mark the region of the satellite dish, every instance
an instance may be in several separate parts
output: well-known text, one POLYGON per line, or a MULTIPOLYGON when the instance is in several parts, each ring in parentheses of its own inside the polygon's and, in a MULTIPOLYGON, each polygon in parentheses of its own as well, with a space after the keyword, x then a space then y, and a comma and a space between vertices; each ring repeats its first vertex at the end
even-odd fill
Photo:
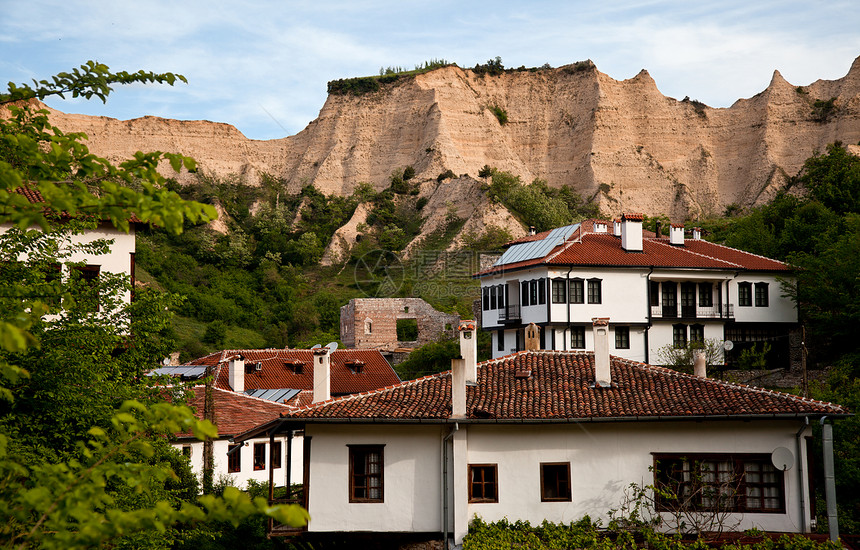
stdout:
POLYGON ((775 468, 779 470, 784 471, 791 469, 794 464, 794 456, 792 452, 785 447, 778 447, 771 453, 771 461, 775 468))
POLYGON ((317 349, 322 347, 321 344, 315 344, 309 349, 317 349))
POLYGON ((330 351, 330 353, 332 353, 338 348, 338 344, 335 342, 331 342, 326 346, 330 351))
POLYGON ((726 351, 730 351, 733 349, 734 345, 732 341, 730 340, 726 340, 723 345, 723 346, 726 351))

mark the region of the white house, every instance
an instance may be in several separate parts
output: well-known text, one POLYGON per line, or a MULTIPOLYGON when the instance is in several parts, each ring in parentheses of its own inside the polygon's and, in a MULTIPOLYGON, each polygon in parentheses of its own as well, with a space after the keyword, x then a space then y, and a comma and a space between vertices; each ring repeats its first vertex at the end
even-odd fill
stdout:
POLYGON ((789 334, 799 321, 794 303, 781 292, 781 280, 791 280, 791 269, 784 263, 702 240, 700 230, 693 229, 691 238, 685 238, 683 225, 671 224, 669 239, 642 230, 642 214, 627 214, 615 222, 592 220, 519 239, 512 244, 492 267, 477 274, 482 286, 482 330, 493 332, 493 358, 524 349, 524 328, 532 322, 542 327, 540 348, 552 350, 593 350, 592 317, 610 317, 610 351, 617 356, 648 363, 660 363, 659 350, 666 346, 681 348, 691 341, 716 340, 727 342, 726 363, 733 364, 742 351, 761 341, 772 345, 768 360, 782 366, 789 366, 789 334))
MULTIPOLYGON (((305 430, 303 500, 311 516, 306 536, 331 536, 372 531, 376 537, 409 533, 437 539, 451 535, 460 544, 472 518, 570 522, 587 514, 597 520, 621 504, 628 484, 688 484, 692 476, 707 488, 732 496, 726 524, 741 530, 754 527, 769 531, 810 532, 811 526, 807 445, 812 420, 849 414, 840 406, 773 391, 681 373, 609 355, 611 319, 595 319, 591 328, 597 339, 596 352, 525 351, 477 364, 475 323, 460 323, 461 358, 452 361, 452 370, 381 389, 306 406, 236 437, 235 442, 305 430)), ((706 511, 709 503, 703 495, 694 505, 706 511)))
MULTIPOLYGON (((118 230, 110 222, 100 222, 95 229, 88 229, 81 233, 69 235, 69 245, 76 246, 90 244, 101 239, 113 241, 106 254, 97 254, 80 251, 74 252, 64 261, 81 264, 74 268, 87 281, 97 280, 102 273, 111 273, 124 276, 133 288, 135 283, 135 258, 136 226, 140 223, 136 217, 132 217, 128 233, 118 230)), ((22 195, 32 203, 45 203, 40 193, 37 189, 26 186, 16 188, 16 192, 22 195)), ((65 265, 58 265, 58 276, 69 277, 69 267, 65 265)), ((132 296, 131 291, 126 291, 121 298, 123 303, 130 303, 132 296)), ((6 233, 12 224, 4 223, 0 225, 0 233, 6 233)), ((27 258, 19 258, 22 262, 27 258)))
MULTIPOLYGON (((271 440, 267 437, 245 442, 240 446, 231 444, 229 440, 234 436, 301 406, 339 396, 374 390, 399 383, 400 379, 378 350, 331 349, 324 347, 316 349, 261 349, 223 350, 194 360, 184 365, 163 367, 155 370, 151 374, 176 376, 188 380, 196 380, 211 375, 214 381, 209 416, 220 432, 213 449, 213 479, 229 476, 235 486, 242 487, 250 480, 268 483, 270 476, 268 465, 273 465, 272 479, 277 487, 302 481, 302 430, 286 432, 271 440)), ((204 444, 189 434, 179 434, 175 446, 191 458, 192 470, 202 475, 204 444)), ((192 404, 200 418, 207 418, 204 386, 197 386, 192 404)))

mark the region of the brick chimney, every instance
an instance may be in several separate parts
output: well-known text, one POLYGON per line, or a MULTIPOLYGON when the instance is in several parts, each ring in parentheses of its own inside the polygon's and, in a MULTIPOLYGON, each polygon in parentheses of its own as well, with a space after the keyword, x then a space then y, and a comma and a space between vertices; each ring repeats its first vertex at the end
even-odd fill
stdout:
POLYGON ((642 224, 644 215, 637 213, 622 214, 622 226, 621 233, 622 247, 625 251, 632 252, 643 252, 642 224))
POLYGON ((681 224, 676 224, 672 223, 670 227, 670 245, 683 246, 684 244, 684 226, 681 224))
POLYGON ((244 393, 244 376, 245 372, 244 357, 241 355, 236 355, 229 360, 228 367, 228 379, 230 385, 234 392, 240 393, 244 393))
POLYGON ((540 350, 540 328, 534 323, 530 323, 525 330, 525 348, 527 351, 540 350))
POLYGON ((452 417, 466 417, 466 386, 475 384, 477 377, 477 352, 476 323, 471 320, 465 320, 460 322, 458 329, 460 336, 460 358, 452 359, 452 417))
POLYGON ((313 403, 327 400, 331 398, 330 391, 330 349, 326 347, 312 349, 314 359, 313 382, 313 403))
POLYGON ((610 362, 609 349, 609 318, 593 318, 594 359, 595 373, 595 387, 611 387, 611 382, 610 362))

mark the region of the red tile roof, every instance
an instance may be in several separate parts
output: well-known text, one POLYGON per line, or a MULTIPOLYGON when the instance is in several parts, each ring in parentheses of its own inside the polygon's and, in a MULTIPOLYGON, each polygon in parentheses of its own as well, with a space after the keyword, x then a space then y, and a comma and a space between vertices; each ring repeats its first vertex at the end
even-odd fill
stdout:
MULTIPOLYGON (((255 349, 253 350, 226 350, 190 361, 190 365, 220 365, 216 372, 216 387, 224 389, 232 389, 229 384, 229 371, 226 359, 241 354, 245 359, 245 365, 261 362, 263 369, 244 375, 244 389, 286 389, 313 390, 314 352, 309 349, 255 349), (292 366, 296 361, 301 362, 303 367, 298 375, 292 366)), ((331 395, 342 395, 366 391, 398 383, 400 379, 386 360, 377 350, 364 350, 338 349, 331 354, 331 395), (358 373, 346 365, 355 361, 363 362, 364 366, 358 373)))
POLYGON ((702 240, 685 239, 684 245, 671 245, 668 239, 658 238, 651 232, 643 231, 643 250, 639 252, 627 252, 622 247, 620 238, 608 233, 592 233, 594 220, 587 220, 566 242, 556 247, 544 257, 492 267, 476 274, 477 277, 540 265, 616 267, 650 267, 766 271, 787 272, 792 269, 785 263, 702 240))
MULTIPOLYGON (((843 415, 850 413, 841 406, 774 391, 689 375, 616 357, 611 358, 612 388, 594 388, 593 352, 532 351, 522 352, 479 364, 477 385, 467 387, 467 413, 470 418, 518 421, 582 421, 606 419, 635 420, 714 417, 719 418, 769 416, 843 415)), ((294 410, 288 415, 298 419, 330 421, 338 419, 369 420, 447 420, 451 413, 451 370, 441 373, 370 392, 338 398, 294 410)))
MULTIPOLYGON (((32 204, 46 203, 45 199, 38 188, 32 187, 28 184, 24 184, 19 187, 15 188, 15 192, 24 197, 32 204)), ((133 213, 129 219, 130 223, 140 224, 144 223, 133 213)), ((65 211, 60 215, 65 216, 69 215, 65 211)))
MULTIPOLYGON (((214 422, 218 429, 219 437, 229 437, 246 431, 256 426, 278 418, 283 414, 292 410, 290 406, 213 387, 213 398, 215 414, 214 422)), ((193 396, 188 405, 194 408, 196 417, 202 420, 204 408, 205 386, 192 387, 193 396)), ((178 437, 191 437, 190 433, 178 434, 178 437)))

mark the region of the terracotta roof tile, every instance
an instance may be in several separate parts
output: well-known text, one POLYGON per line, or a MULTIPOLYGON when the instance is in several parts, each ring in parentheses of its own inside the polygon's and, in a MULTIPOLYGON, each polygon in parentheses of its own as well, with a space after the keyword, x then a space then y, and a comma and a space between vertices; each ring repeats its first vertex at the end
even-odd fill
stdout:
MULTIPOLYGON (((293 410, 291 406, 240 394, 227 390, 213 388, 213 398, 215 413, 215 421, 220 437, 227 437, 242 433, 258 425, 278 418, 283 414, 293 410)), ((205 389, 204 385, 192 388, 193 396, 188 404, 194 408, 196 417, 202 420, 204 407, 205 389)), ((190 437, 190 433, 176 434, 180 437, 190 437)))
MULTIPOLYGON (((577 421, 612 418, 629 419, 704 417, 738 417, 784 415, 848 414, 848 410, 838 405, 807 399, 784 393, 684 374, 672 370, 614 357, 611 361, 612 388, 594 388, 593 353, 535 351, 522 352, 479 364, 477 385, 467 388, 467 412, 470 417, 504 420, 544 420, 577 421)), ((451 412, 451 371, 437 374, 358 395, 342 397, 294 410, 289 416, 306 419, 383 419, 416 420, 447 419, 451 412)))
MULTIPOLYGON (((190 365, 220 365, 216 372, 216 387, 230 390, 227 359, 238 354, 244 356, 246 365, 261 362, 263 369, 244 375, 244 390, 259 389, 286 389, 313 390, 314 352, 309 349, 256 349, 254 350, 226 350, 193 360, 190 365), (302 363, 302 369, 298 374, 293 366, 297 362, 302 363)), ((366 391, 398 383, 400 379, 382 355, 376 350, 337 349, 331 355, 331 394, 342 395, 366 391), (364 363, 364 367, 357 372, 346 365, 357 361, 364 363)))

